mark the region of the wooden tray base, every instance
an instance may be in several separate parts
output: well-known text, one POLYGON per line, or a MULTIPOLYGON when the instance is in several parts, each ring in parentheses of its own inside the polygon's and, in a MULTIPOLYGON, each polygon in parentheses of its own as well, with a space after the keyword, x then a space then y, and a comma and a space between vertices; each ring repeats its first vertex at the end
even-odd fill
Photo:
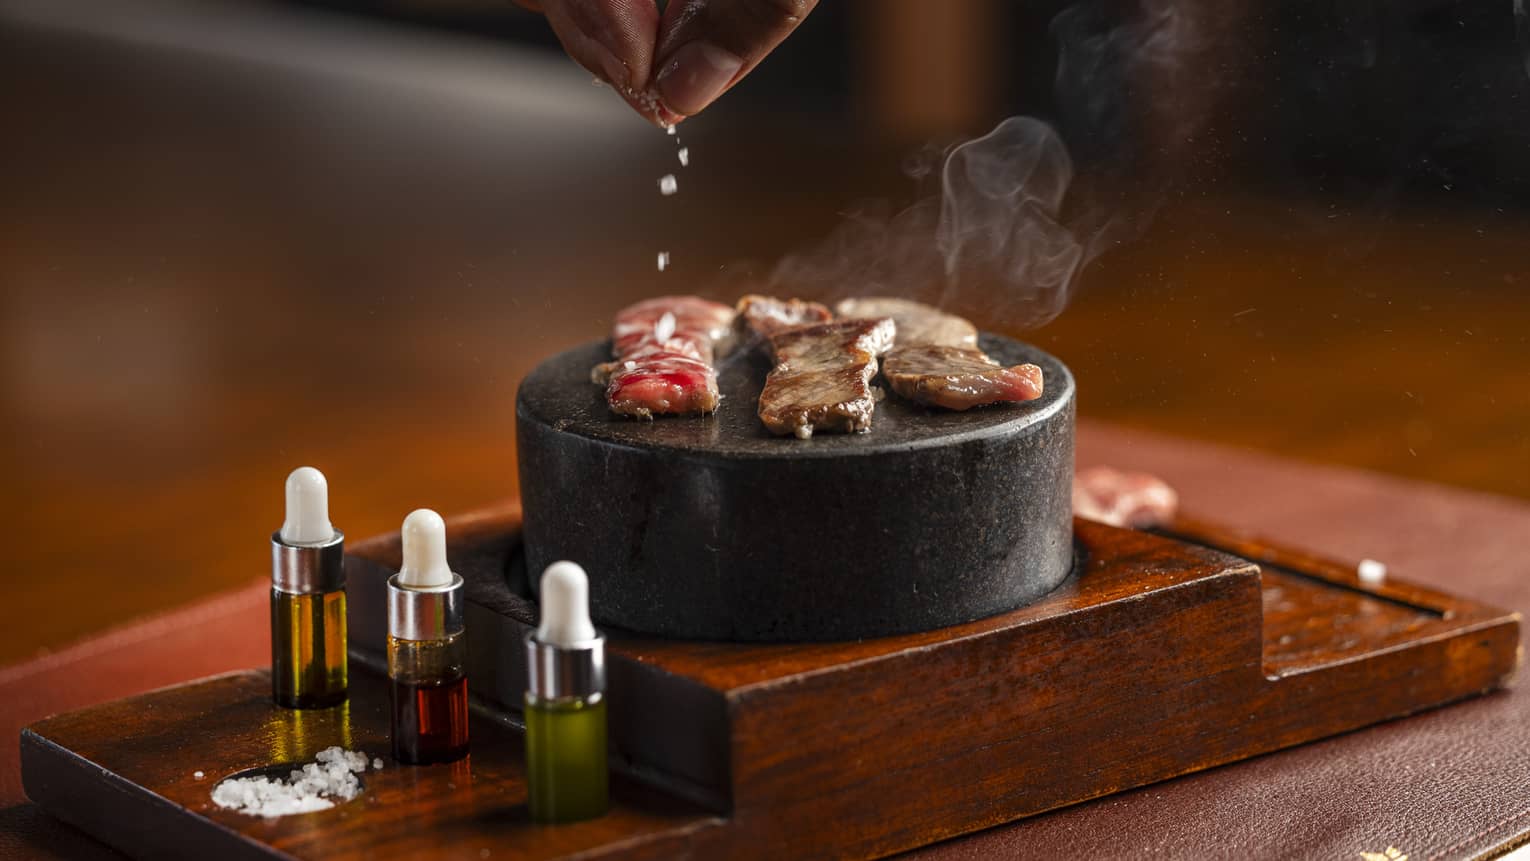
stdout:
POLYGON ((1399 582, 1363 587, 1347 566, 1238 538, 1189 521, 1175 525, 1182 538, 1237 551, 1265 566, 1180 541, 1078 521, 1079 572, 1033 607, 938 631, 851 643, 743 644, 670 641, 613 632, 609 659, 615 807, 601 820, 549 829, 526 820, 520 732, 514 710, 524 683, 521 638, 536 612, 517 584, 515 512, 502 510, 456 520, 451 558, 469 587, 470 685, 478 701, 470 759, 450 766, 389 766, 366 774, 363 796, 333 810, 267 821, 218 810, 208 796, 217 780, 245 769, 304 760, 333 743, 387 757, 386 688, 365 666, 380 663, 383 581, 399 562, 396 535, 363 543, 348 560, 353 653, 359 662, 349 705, 324 712, 290 713, 269 704, 267 674, 255 671, 210 679, 45 720, 22 732, 23 778, 29 795, 49 811, 129 853, 255 857, 669 857, 690 852, 702 857, 877 856, 1408 714, 1498 687, 1516 667, 1518 616, 1399 582))

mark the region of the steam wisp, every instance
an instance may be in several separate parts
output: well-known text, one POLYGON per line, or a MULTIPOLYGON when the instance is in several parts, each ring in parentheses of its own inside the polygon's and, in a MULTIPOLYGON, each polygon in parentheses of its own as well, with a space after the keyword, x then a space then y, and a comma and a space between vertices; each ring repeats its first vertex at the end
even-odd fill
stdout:
POLYGON ((1062 204, 1073 178, 1073 163, 1059 135, 1046 123, 1024 116, 1007 119, 990 133, 952 149, 943 166, 940 215, 934 242, 943 260, 947 289, 961 289, 964 282, 1003 291, 1011 300, 1005 317, 1023 325, 1040 325, 1056 317, 1067 304, 1070 289, 1085 258, 1085 243, 1061 221, 1062 204))
POLYGON ((853 213, 817 250, 784 258, 771 274, 771 287, 782 295, 814 295, 828 300, 850 295, 894 295, 937 304, 980 306, 993 323, 1014 331, 1047 324, 1066 308, 1083 269, 1104 249, 1143 229, 1171 174, 1143 152, 1175 154, 1192 137, 1204 112, 1203 101, 1186 92, 1183 58, 1202 41, 1199 23, 1174 0, 1142 3, 1135 14, 1120 18, 1114 6, 1088 0, 1055 15, 1049 31, 1058 44, 1059 60, 1054 86, 1060 124, 1071 136, 1087 142, 1088 180, 1076 189, 1074 161, 1057 127, 1033 116, 1008 117, 983 136, 915 158, 906 170, 915 180, 934 173, 941 179, 937 194, 891 216, 877 206, 853 213), (1136 127, 1143 96, 1161 116, 1151 130, 1136 127), (1144 188, 1136 178, 1144 173, 1156 178, 1144 188))

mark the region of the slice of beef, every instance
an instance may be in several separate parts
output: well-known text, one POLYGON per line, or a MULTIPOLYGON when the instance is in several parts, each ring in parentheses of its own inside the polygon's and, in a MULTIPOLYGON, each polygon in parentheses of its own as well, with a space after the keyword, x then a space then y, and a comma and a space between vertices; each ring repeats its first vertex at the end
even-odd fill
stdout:
POLYGON ((766 341, 773 336, 791 328, 825 322, 833 318, 832 312, 825 306, 819 303, 797 299, 782 299, 754 294, 743 296, 737 305, 736 325, 748 339, 766 341))
POLYGON ((773 433, 807 439, 817 432, 863 432, 870 429, 876 399, 871 382, 878 370, 878 357, 891 347, 897 330, 890 318, 842 320, 789 329, 774 336, 770 341, 777 364, 767 377, 759 402, 759 418, 773 433))
POLYGON ((597 366, 592 372, 593 381, 605 384, 608 403, 613 413, 652 420, 656 415, 704 414, 716 411, 720 401, 714 358, 731 336, 734 311, 727 306, 690 296, 666 296, 639 302, 617 313, 612 336, 614 361, 597 366))
POLYGON ((638 302, 618 312, 613 325, 613 355, 620 359, 628 356, 654 341, 668 343, 678 341, 688 342, 701 360, 710 363, 730 339, 735 311, 728 306, 693 296, 664 296, 638 302))
POLYGON ((937 344, 955 347, 977 348, 977 329, 964 318, 944 313, 933 307, 915 301, 890 297, 859 297, 844 300, 836 304, 835 312, 843 317, 861 317, 868 318, 891 317, 896 324, 898 345, 937 344))
POLYGON ((961 412, 976 406, 1005 402, 1022 402, 1039 398, 1043 393, 1042 370, 1032 363, 1008 367, 1002 366, 977 349, 945 346, 936 344, 917 344, 906 346, 900 345, 889 352, 882 364, 883 375, 890 388, 902 398, 923 404, 961 412))
POLYGON ((1108 467, 1093 467, 1077 471, 1074 479, 1072 500, 1075 515, 1119 526, 1139 528, 1148 528, 1167 524, 1174 519, 1178 508, 1178 495, 1171 485, 1150 474, 1121 472, 1108 467))
POLYGON ((977 348, 977 330, 969 321, 915 301, 888 297, 865 297, 844 300, 835 307, 839 313, 884 314, 895 319, 898 331, 897 343, 883 361, 883 374, 890 388, 899 396, 924 405, 959 411, 982 405, 1030 401, 1043 394, 1042 369, 1032 364, 1003 367, 977 348))

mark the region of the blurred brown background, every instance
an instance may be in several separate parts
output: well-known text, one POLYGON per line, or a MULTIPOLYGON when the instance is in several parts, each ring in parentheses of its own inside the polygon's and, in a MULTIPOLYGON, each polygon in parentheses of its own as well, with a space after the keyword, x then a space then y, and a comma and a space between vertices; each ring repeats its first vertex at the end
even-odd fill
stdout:
POLYGON ((884 199, 894 212, 931 188, 906 176, 911 154, 983 132, 1008 115, 1034 114, 1055 124, 1078 162, 1080 192, 1125 223, 1081 276, 1071 308, 1046 327, 1017 333, 1004 296, 966 289, 949 301, 990 328, 1022 334, 1064 358, 1079 375, 1085 417, 1530 498, 1530 154, 1530 70, 1510 3, 1336 4, 881 2, 827 2, 760 71, 681 131, 692 165, 678 170, 673 146, 557 52, 541 21, 498 2, 112 2, 0 0, 0 388, 8 559, 0 664, 24 659, 107 627, 265 576, 286 471, 307 462, 330 475, 335 523, 356 538, 392 528, 414 506, 461 511, 514 493, 513 400, 517 380, 545 353, 603 334, 615 308, 656 291, 698 291, 726 300, 788 253, 817 246, 862 200, 884 199), (677 172, 681 193, 663 199, 654 181, 677 172), (654 271, 657 251, 672 253, 671 271, 654 271))

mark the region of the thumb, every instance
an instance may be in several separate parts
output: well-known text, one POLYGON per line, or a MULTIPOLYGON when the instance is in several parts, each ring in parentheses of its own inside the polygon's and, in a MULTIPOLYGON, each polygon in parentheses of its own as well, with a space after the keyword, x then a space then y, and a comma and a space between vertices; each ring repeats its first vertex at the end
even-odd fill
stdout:
POLYGON ((668 4, 660 27, 654 88, 664 107, 674 115, 689 116, 700 112, 744 76, 796 28, 816 5, 818 0, 694 0, 668 4))

